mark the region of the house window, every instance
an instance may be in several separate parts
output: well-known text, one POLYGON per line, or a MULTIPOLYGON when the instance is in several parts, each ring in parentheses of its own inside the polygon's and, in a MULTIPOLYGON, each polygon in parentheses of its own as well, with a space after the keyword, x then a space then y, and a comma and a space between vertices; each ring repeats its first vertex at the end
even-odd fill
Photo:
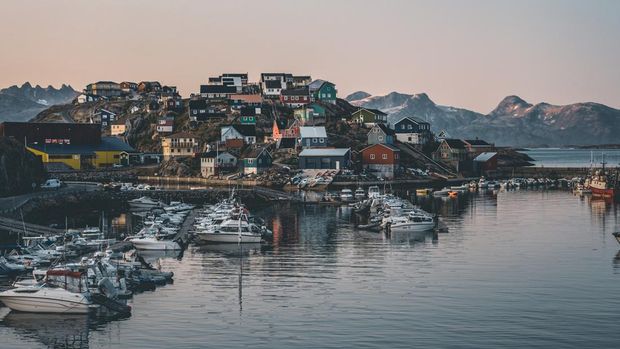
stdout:
POLYGON ((381 141, 383 141, 383 136, 378 136, 378 140, 381 141))
POLYGON ((370 154, 370 159, 375 159, 375 154, 370 154))
POLYGON ((411 129, 413 128, 412 125, 408 125, 408 129, 412 130, 411 129))
POLYGON ((395 153, 394 156, 395 159, 398 159, 399 158, 399 154, 397 153, 395 153))
POLYGON ((382 159, 386 160, 387 158, 387 154, 382 154, 382 159))

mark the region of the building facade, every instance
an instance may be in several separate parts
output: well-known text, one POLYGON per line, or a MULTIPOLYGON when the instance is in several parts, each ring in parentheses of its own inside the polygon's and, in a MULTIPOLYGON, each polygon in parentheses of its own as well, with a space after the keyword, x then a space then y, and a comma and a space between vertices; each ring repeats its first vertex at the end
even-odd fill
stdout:
POLYGON ((389 179, 393 179, 398 169, 400 158, 400 150, 392 145, 383 143, 376 143, 365 148, 361 151, 362 157, 362 164, 364 168, 374 173, 379 177, 389 179))
POLYGON ((337 170, 349 168, 351 159, 351 153, 350 148, 339 148, 333 149, 316 148, 312 149, 304 149, 299 155, 299 169, 335 169, 337 170))
POLYGON ((198 140, 194 136, 190 134, 185 132, 175 134, 162 138, 162 152, 165 159, 169 159, 173 157, 182 156, 194 156, 196 152, 198 145, 198 140))

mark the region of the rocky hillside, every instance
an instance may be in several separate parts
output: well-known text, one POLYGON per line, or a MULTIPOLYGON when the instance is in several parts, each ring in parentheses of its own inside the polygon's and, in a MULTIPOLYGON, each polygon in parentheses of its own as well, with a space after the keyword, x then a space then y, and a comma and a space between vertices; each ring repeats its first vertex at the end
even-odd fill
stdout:
POLYGON ((5 137, 0 137, 0 197, 15 195, 27 192, 32 191, 32 183, 40 184, 45 179, 46 175, 42 164, 39 158, 24 149, 23 145, 17 141, 13 139, 5 137))
POLYGON ((63 84, 59 89, 49 86, 44 88, 38 85, 34 87, 27 82, 20 87, 16 85, 6 88, 0 90, 0 121, 26 121, 32 118, 40 112, 48 108, 53 105, 67 103, 74 99, 78 93, 69 86, 63 84))
POLYGON ((390 121, 394 122, 405 116, 413 116, 431 123, 432 130, 437 133, 444 131, 451 137, 468 138, 478 137, 494 142, 498 145, 527 146, 552 146, 606 144, 619 143, 620 125, 620 111, 598 103, 579 103, 562 106, 556 106, 545 103, 531 104, 516 96, 509 96, 503 99, 494 110, 486 115, 465 109, 446 106, 436 105, 425 93, 409 95, 394 92, 384 96, 373 96, 351 101, 354 105, 380 109, 390 115, 390 121))

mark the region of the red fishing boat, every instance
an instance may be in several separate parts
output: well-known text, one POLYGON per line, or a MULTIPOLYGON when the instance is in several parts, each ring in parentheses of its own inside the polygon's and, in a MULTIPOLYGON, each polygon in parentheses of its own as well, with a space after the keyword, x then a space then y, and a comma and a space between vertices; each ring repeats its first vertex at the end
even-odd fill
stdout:
POLYGON ((620 181, 618 170, 614 171, 608 171, 605 167, 606 162, 603 160, 601 169, 593 170, 591 175, 586 180, 585 187, 591 190, 593 196, 599 196, 616 199, 620 199, 620 181))

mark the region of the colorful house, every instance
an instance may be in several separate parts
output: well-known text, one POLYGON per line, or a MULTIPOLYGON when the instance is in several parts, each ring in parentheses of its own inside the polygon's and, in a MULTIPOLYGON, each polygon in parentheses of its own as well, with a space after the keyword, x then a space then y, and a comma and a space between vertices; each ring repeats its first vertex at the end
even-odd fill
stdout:
POLYGON ((116 136, 123 135, 126 131, 127 127, 125 121, 121 121, 117 120, 117 121, 111 123, 111 134, 112 136, 116 136))
POLYGON ((280 99, 281 91, 286 88, 286 83, 280 80, 267 80, 263 82, 263 97, 271 99, 280 99))
POLYGON ((101 123, 102 128, 106 128, 110 127, 111 123, 115 121, 116 121, 117 114, 106 109, 100 109, 93 115, 95 115, 95 119, 97 123, 101 123))
POLYGON ((315 80, 308 85, 310 95, 313 102, 318 101, 331 104, 336 104, 337 98, 337 91, 334 84, 330 82, 323 80, 315 80))
POLYGON ((376 144, 394 144, 395 138, 395 132, 391 129, 381 123, 377 123, 376 125, 371 128, 367 135, 367 142, 369 145, 376 144))
POLYGON ((162 150, 164 159, 169 159, 173 157, 182 156, 194 156, 197 151, 198 143, 198 139, 191 134, 185 132, 181 132, 162 138, 162 150))
POLYGON ((172 133, 174 130, 174 118, 170 117, 160 117, 158 121, 156 128, 157 132, 161 134, 162 133, 172 133))
POLYGON ((309 91, 308 87, 302 87, 300 88, 281 90, 280 101, 281 103, 291 108, 296 108, 310 103, 310 98, 309 91))
POLYGON ((387 124, 387 114, 377 109, 365 108, 360 108, 351 114, 351 122, 369 127, 371 127, 379 123, 387 124))
POLYGON ((61 163, 75 170, 110 167, 116 164, 121 164, 123 154, 135 153, 134 149, 120 139, 115 137, 101 137, 98 143, 86 144, 62 144, 58 143, 28 144, 26 149, 39 157, 44 164, 61 163))
POLYGON ((236 168, 237 164, 237 157, 228 152, 224 151, 220 152, 216 151, 209 151, 209 152, 201 154, 201 175, 206 178, 219 175, 223 171, 228 171, 236 168))
POLYGON ((421 145, 425 144, 429 141, 431 136, 430 127, 430 123, 411 117, 404 117, 394 124, 394 128, 397 140, 403 143, 408 143, 416 145, 421 145))
POLYGON ((399 165, 400 157, 400 150, 391 144, 377 143, 364 148, 361 152, 362 156, 362 164, 365 169, 376 173, 378 177, 382 177, 388 179, 393 179, 399 165))
POLYGON ((246 174, 259 174, 272 167, 272 156, 264 147, 259 147, 248 150, 241 158, 242 159, 243 173, 246 174))
POLYGON ((328 143, 328 139, 325 127, 321 126, 303 126, 299 128, 301 146, 304 148, 319 147, 327 147, 328 143))
POLYGON ((325 124, 326 120, 326 111, 324 107, 316 103, 312 103, 310 104, 294 110, 295 119, 299 120, 300 124, 303 126, 313 126, 325 124))
POLYGON ((333 149, 321 148, 315 148, 311 149, 304 149, 299 155, 299 169, 334 169, 338 170, 347 168, 350 166, 351 156, 350 148, 337 148, 333 149))
POLYGON ((292 138, 297 139, 299 136, 299 128, 297 120, 294 120, 290 122, 286 119, 275 119, 272 128, 272 139, 277 140, 284 138, 292 138))
POLYGON ((256 129, 255 125, 245 125, 235 124, 233 125, 226 125, 221 127, 221 142, 225 142, 230 139, 242 139, 245 144, 252 144, 256 143, 256 129))

